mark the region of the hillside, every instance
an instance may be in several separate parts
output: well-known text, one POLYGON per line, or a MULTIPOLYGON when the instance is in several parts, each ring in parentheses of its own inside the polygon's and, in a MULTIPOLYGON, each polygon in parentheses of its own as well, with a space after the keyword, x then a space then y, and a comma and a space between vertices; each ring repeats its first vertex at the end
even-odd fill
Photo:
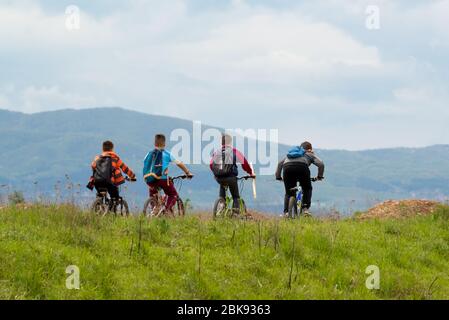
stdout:
POLYGON ((447 266, 449 255, 449 207, 441 207, 431 215, 399 220, 361 220, 357 219, 329 220, 302 219, 299 224, 295 221, 266 220, 258 222, 200 220, 194 215, 182 220, 141 220, 137 218, 99 218, 70 207, 35 207, 27 210, 11 208, 0 209, 0 299, 449 299, 449 273, 447 266), (66 290, 66 267, 76 265, 80 272, 80 290, 66 290), (372 265, 378 266, 380 271, 380 290, 368 290, 365 285, 367 277, 366 268, 372 265))
MULTIPOLYGON (((40 113, 30 115, 0 110, 0 148, 2 152, 0 159, 0 185, 7 185, 0 189, 0 193, 4 194, 14 189, 24 190, 29 198, 39 197, 54 200, 55 195, 61 194, 60 198, 69 198, 73 193, 79 202, 88 203, 93 197, 84 187, 90 174, 89 165, 94 155, 98 153, 101 142, 105 139, 111 139, 116 142, 117 150, 130 166, 140 173, 144 156, 152 144, 154 134, 158 132, 170 133, 174 129, 182 128, 191 131, 193 122, 169 117, 149 115, 117 108, 68 110, 40 113), (75 187, 67 190, 70 183, 75 187), (67 174, 71 182, 65 180, 67 174)), ((314 197, 317 212, 330 210, 334 207, 343 211, 368 208, 383 199, 420 198, 443 200, 449 198, 449 145, 441 145, 418 149, 397 149, 364 151, 318 150, 319 155, 325 160, 327 166, 326 181, 316 185, 314 197)), ((183 186, 182 195, 190 199, 197 208, 209 208, 216 197, 217 187, 206 165, 195 165, 192 170, 196 173, 196 178, 183 186)), ((283 189, 282 184, 275 182, 272 176, 258 178, 258 189, 259 199, 255 202, 251 201, 249 192, 244 193, 253 208, 268 212, 280 212, 282 205, 283 189)), ((130 185, 125 193, 136 209, 140 207, 146 194, 145 187, 140 180, 138 184, 130 185)), ((289 146, 279 145, 280 155, 284 154, 289 146)))

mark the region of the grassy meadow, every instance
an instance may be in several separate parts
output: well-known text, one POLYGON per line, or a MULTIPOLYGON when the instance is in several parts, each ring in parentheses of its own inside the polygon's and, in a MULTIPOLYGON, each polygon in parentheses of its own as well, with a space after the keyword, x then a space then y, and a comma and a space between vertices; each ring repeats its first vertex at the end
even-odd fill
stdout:
POLYGON ((304 219, 297 221, 270 219, 259 221, 215 221, 191 215, 183 219, 146 220, 139 217, 128 218, 98 217, 70 206, 52 207, 37 206, 27 209, 11 207, 0 210, 0 299, 449 299, 449 207, 442 207, 433 215, 400 220, 318 219, 304 219), (80 270, 80 290, 66 289, 66 267, 75 264, 80 270), (365 272, 369 265, 378 265, 380 272, 380 289, 368 290, 365 283, 368 276, 365 272))

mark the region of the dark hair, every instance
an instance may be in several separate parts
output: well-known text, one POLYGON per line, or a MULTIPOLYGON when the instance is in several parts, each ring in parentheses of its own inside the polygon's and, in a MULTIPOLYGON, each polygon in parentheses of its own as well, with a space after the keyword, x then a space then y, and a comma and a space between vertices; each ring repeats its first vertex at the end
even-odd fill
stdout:
POLYGON ((166 139, 165 135, 161 134, 156 134, 155 137, 155 144, 158 148, 159 147, 165 146, 166 140, 166 139))
POLYGON ((313 148, 312 149, 312 144, 310 142, 306 141, 302 143, 301 146, 303 149, 308 150, 312 150, 313 148))
POLYGON ((108 140, 108 141, 103 142, 103 151, 106 152, 112 151, 114 149, 114 145, 113 142, 112 142, 108 140))

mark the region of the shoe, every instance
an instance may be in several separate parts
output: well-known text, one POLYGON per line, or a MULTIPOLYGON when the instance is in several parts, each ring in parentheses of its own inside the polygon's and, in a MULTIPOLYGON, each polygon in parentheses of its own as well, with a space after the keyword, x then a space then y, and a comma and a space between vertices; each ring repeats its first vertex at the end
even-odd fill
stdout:
POLYGON ((302 212, 302 213, 304 216, 305 217, 312 217, 311 213, 310 213, 309 209, 305 208, 304 208, 302 212))

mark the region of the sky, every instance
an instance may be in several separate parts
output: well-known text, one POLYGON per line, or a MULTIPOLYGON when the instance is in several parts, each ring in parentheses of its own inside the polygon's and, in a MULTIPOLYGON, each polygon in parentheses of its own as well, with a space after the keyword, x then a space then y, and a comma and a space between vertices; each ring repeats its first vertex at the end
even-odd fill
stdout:
POLYGON ((0 108, 29 113, 71 108, 117 106, 147 113, 180 117, 230 129, 278 129, 280 142, 296 144, 308 139, 318 148, 355 150, 402 146, 413 147, 449 143, 449 0, 313 0, 236 0, 232 1, 178 0, 73 0, 69 1, 31 0, 1 0, 0 8, 0 108), (79 15, 67 8, 74 4, 79 10, 79 15))

